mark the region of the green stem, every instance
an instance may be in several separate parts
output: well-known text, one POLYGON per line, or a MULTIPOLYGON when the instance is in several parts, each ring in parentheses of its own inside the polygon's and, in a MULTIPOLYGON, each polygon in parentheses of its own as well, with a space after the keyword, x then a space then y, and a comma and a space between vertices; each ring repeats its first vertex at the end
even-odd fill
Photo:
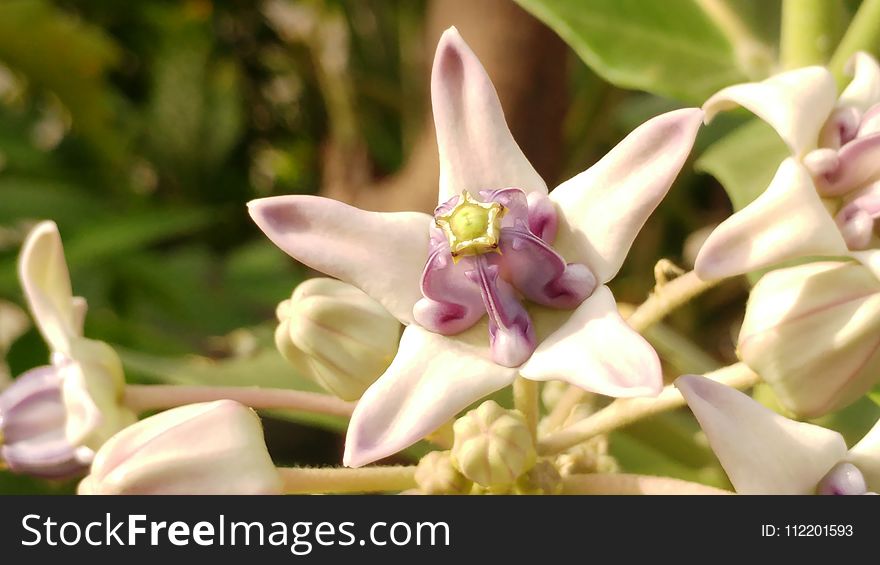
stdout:
POLYGON ((401 491, 416 487, 415 476, 416 466, 380 466, 356 469, 342 468, 277 468, 284 484, 284 491, 288 494, 354 493, 367 492, 384 492, 401 491))
MULTIPOLYGON (((636 398, 618 399, 596 413, 565 428, 551 433, 539 441, 538 452, 542 455, 551 455, 559 453, 599 435, 605 434, 644 418, 684 406, 686 401, 674 385, 667 385, 656 398, 636 398)), ((705 376, 734 388, 742 389, 751 387, 759 381, 759 376, 742 363, 737 363, 705 375, 705 376)))
MULTIPOLYGON (((668 282, 656 286, 654 292, 630 315, 626 319, 628 324, 637 332, 643 333, 664 318, 670 313, 706 291, 720 283, 722 279, 707 281, 701 280, 694 272, 690 271, 668 282)), ((546 424, 548 430, 558 429, 568 416, 573 408, 585 398, 586 392, 572 385, 558 401, 549 415, 546 424)))
POLYGON ((513 388, 514 405, 525 417, 526 422, 533 439, 537 439, 537 427, 539 416, 539 390, 538 383, 518 376, 514 383, 513 388))
POLYGON ((696 0, 698 4, 706 14, 713 22, 733 47, 739 68, 750 78, 756 80, 766 76, 770 71, 774 63, 775 56, 771 47, 755 35, 733 6, 726 0, 696 0))
POLYGON ((880 49, 880 0, 864 0, 858 10, 833 55, 829 64, 831 70, 841 86, 846 82, 846 64, 855 52, 864 50, 876 55, 880 49))
POLYGON ((566 476, 563 480, 563 494, 646 495, 729 495, 734 493, 701 484, 672 478, 627 474, 586 474, 566 476))
POLYGON ((818 64, 825 64, 832 50, 836 17, 839 7, 836 2, 829 0, 783 0, 780 42, 780 57, 783 68, 789 69, 818 64))

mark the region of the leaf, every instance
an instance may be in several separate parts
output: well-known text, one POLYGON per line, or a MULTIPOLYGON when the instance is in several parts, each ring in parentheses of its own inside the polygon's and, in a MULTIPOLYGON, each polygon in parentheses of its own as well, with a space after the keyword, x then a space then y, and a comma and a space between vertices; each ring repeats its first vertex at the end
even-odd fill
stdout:
POLYGON ((695 169, 711 174, 721 183, 731 200, 735 211, 743 208, 752 201, 767 188, 781 162, 789 155, 789 151, 782 140, 769 125, 759 119, 752 119, 709 147, 695 163, 695 169))
POLYGON ((869 393, 868 392, 868 397, 872 400, 878 405, 880 405, 880 388, 879 388, 869 393))
POLYGON ((624 88, 642 90, 691 103, 702 103, 708 96, 726 86, 747 80, 746 74, 740 69, 732 46, 719 29, 694 0, 666 0, 662 2, 647 2, 643 0, 516 0, 519 4, 553 29, 571 46, 586 64, 611 83, 624 88))

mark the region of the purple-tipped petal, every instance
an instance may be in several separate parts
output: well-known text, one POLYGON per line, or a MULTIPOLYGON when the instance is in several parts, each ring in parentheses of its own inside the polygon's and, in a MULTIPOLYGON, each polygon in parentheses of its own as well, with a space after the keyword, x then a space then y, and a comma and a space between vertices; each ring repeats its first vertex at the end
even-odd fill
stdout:
POLYGON ((807 170, 792 158, 787 158, 780 166, 771 184, 757 199, 725 221, 712 232, 699 251, 695 264, 695 272, 705 280, 718 279, 745 273, 798 257, 813 256, 840 256, 848 254, 846 244, 835 223, 819 197, 807 170))
POLYGON ((512 383, 516 376, 516 370, 499 366, 490 359, 487 348, 476 344, 485 342, 485 327, 479 326, 454 340, 428 331, 418 326, 410 326, 403 333, 398 353, 389 369, 366 391, 355 408, 348 430, 343 462, 346 466, 359 467, 391 455, 411 445, 436 429, 477 400, 512 383))
POLYGON ((836 150, 856 137, 860 126, 861 114, 856 108, 847 106, 835 110, 825 124, 820 134, 820 144, 822 147, 829 148, 836 150))
POLYGON ((499 260, 484 255, 474 258, 472 270, 467 271, 466 276, 479 287, 486 312, 488 313, 488 327, 492 360, 505 367, 517 367, 526 361, 535 349, 536 342, 534 330, 528 314, 522 305, 513 287, 500 276, 499 260))
POLYGON ((842 147, 838 155, 838 166, 826 174, 816 178, 816 185, 818 192, 824 196, 840 196, 857 189, 872 181, 880 179, 880 133, 855 139, 842 147))
POLYGON ((532 312, 536 323, 547 321, 558 328, 543 340, 531 357, 520 369, 522 376, 535 381, 562 380, 586 390, 613 397, 655 396, 662 388, 662 373, 658 356, 651 346, 620 317, 611 290, 601 285, 572 314, 548 310, 532 312), (558 326, 556 318, 568 318, 558 326))
POLYGON ((531 232, 549 244, 553 244, 555 240, 558 228, 558 217, 555 206, 548 196, 537 192, 533 192, 528 195, 528 227, 531 232))
POLYGON ((388 213, 367 212, 327 198, 294 195, 259 199, 249 203, 250 214, 262 231, 281 249, 299 261, 314 269, 357 286, 379 302, 404 324, 412 323, 412 306, 421 298, 420 282, 429 242, 429 229, 433 222, 429 215, 414 212, 388 213))
POLYGON ((547 193, 546 185, 522 152, 510 133, 494 87, 482 65, 455 28, 449 28, 442 34, 434 59, 431 84, 432 103, 441 164, 439 202, 443 202, 465 190, 479 190, 515 186, 527 192, 535 191, 547 193))
POLYGON ((455 263, 451 256, 448 243, 435 238, 432 243, 434 247, 425 267, 421 286, 424 297, 417 302, 413 311, 415 321, 420 325, 432 331, 445 335, 455 335, 473 326, 485 313, 479 287, 466 276, 465 272, 473 267, 474 258, 466 257, 455 263))
POLYGON ((601 283, 607 282, 618 272, 633 241, 649 216, 665 196, 689 155, 703 115, 699 109, 690 108, 670 112, 656 117, 639 126, 590 169, 565 182, 550 193, 550 199, 556 204, 559 217, 559 228, 554 247, 567 261, 587 265, 601 283))
POLYGON ((700 376, 688 375, 677 378, 675 382, 706 434, 710 444, 738 493, 743 494, 813 494, 819 482, 846 455, 846 444, 839 433, 814 425, 790 420, 772 411, 735 389, 700 376))
POLYGON ((880 182, 875 182, 864 189, 854 194, 835 216, 835 220, 850 250, 863 250, 869 248, 874 232, 874 222, 880 215, 880 182))
POLYGON ((503 229, 500 242, 505 278, 511 282, 516 289, 531 301, 544 306, 561 309, 572 309, 576 307, 593 292, 597 285, 596 278, 586 266, 581 264, 568 264, 543 240, 532 233, 524 223, 516 227, 503 229))
POLYGON ((734 85, 723 89, 711 97, 703 106, 708 123, 718 112, 731 109, 739 105, 748 109, 773 127, 797 157, 801 157, 817 147, 820 132, 835 106, 837 99, 837 86, 831 73, 823 67, 811 66, 777 74, 761 82, 734 85))
POLYGON ((838 104, 840 106, 851 106, 864 113, 872 106, 880 101, 880 67, 875 59, 866 52, 856 52, 847 63, 846 72, 853 77, 841 95, 838 104))
POLYGON ((880 133, 880 103, 877 103, 868 110, 862 117, 857 134, 858 137, 864 137, 879 133, 880 133))
POLYGON ((869 490, 876 491, 880 491, 880 420, 872 428, 850 451, 846 460, 857 466, 859 470, 863 475, 869 490))
POLYGON ((867 488, 864 476, 857 467, 850 463, 844 462, 836 465, 822 480, 817 489, 817 494, 822 495, 863 495, 867 493, 867 488))
POLYGON ((832 173, 838 169, 840 161, 837 149, 821 148, 810 152, 803 158, 802 162, 814 179, 815 178, 832 173))

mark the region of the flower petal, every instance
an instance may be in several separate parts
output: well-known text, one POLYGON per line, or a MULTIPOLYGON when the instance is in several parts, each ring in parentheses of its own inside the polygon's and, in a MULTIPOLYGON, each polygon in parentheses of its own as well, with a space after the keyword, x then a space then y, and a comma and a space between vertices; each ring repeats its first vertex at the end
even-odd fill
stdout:
POLYGON ((814 425, 790 420, 772 411, 741 392, 706 378, 694 375, 687 375, 678 378, 675 382, 700 424, 729 478, 739 494, 813 494, 819 482, 846 454, 846 444, 839 433, 814 425))
POLYGON ((727 277, 752 271, 794 258, 815 255, 847 255, 847 247, 834 221, 817 194, 808 171, 791 157, 782 162, 769 187, 753 202, 726 220, 710 234, 700 251, 695 263, 695 270, 700 277, 707 280, 727 277))
POLYGON ((546 185, 518 146, 508 128, 496 91, 482 65, 453 26, 444 32, 437 47, 433 66, 431 88, 433 111, 440 158, 440 188, 438 202, 442 203, 465 190, 475 191, 513 186, 528 192, 535 191, 547 193, 546 185))
POLYGON ((873 427, 850 451, 847 460, 855 465, 863 475, 869 490, 874 491, 880 491, 880 420, 873 427))
POLYGON ((550 199, 556 204, 559 215, 558 235, 554 246, 567 261, 586 264, 601 283, 607 282, 618 272, 631 245, 642 226, 666 194, 688 156, 701 123, 702 111, 693 108, 674 111, 655 117, 638 127, 592 167, 562 184, 550 193, 550 199))
POLYGON ((355 408, 348 430, 343 462, 346 466, 358 467, 388 456, 411 445, 436 429, 469 405, 483 397, 512 383, 516 376, 516 370, 499 366, 491 361, 485 344, 486 326, 480 324, 454 339, 435 334, 415 325, 410 326, 404 331, 397 355, 386 373, 365 392, 355 408))
POLYGON ((254 221, 277 246, 297 260, 314 269, 355 285, 379 302, 403 323, 412 323, 412 307, 421 298, 420 281, 429 247, 429 229, 432 223, 431 216, 414 212, 387 213, 367 212, 328 198, 295 195, 265 198, 249 202, 249 211, 254 221))
POLYGON ((851 106, 856 108, 861 112, 865 112, 873 105, 880 102, 880 67, 875 59, 866 52, 857 52, 848 61, 846 70, 853 78, 840 96, 837 106, 851 106))
POLYGON ((723 89, 711 97, 703 106, 708 123, 718 112, 731 109, 738 105, 745 107, 772 126, 787 144, 795 156, 799 157, 816 148, 821 129, 834 108, 837 100, 837 87, 834 79, 825 67, 812 66, 793 70, 773 76, 761 82, 738 84, 723 89))
POLYGON ((600 286, 573 313, 547 310, 532 311, 536 325, 550 317, 568 317, 561 325, 540 343, 531 357, 520 369, 521 376, 536 381, 562 380, 586 390, 613 397, 656 396, 662 388, 662 374, 659 360, 655 351, 640 335, 629 327, 619 314, 612 294, 607 286, 600 286))
POLYGON ((824 196, 839 196, 860 188, 871 182, 880 178, 880 133, 857 138, 844 145, 839 152, 836 167, 822 175, 818 176, 816 180, 816 189, 824 196))
POLYGON ((45 340, 52 351, 68 352, 71 339, 78 335, 77 324, 75 319, 70 278, 60 235, 56 223, 46 220, 33 228, 24 242, 19 259, 19 278, 33 317, 45 340))

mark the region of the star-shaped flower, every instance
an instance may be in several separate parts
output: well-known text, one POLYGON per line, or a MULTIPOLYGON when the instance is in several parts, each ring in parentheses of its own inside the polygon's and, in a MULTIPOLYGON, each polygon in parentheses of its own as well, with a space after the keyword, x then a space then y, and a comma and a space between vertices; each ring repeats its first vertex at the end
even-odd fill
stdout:
POLYGON ((363 211, 329 199, 311 196, 280 196, 250 202, 251 217, 276 245, 304 264, 363 289, 407 326, 392 366, 363 394, 353 415, 347 437, 344 464, 355 467, 383 458, 414 443, 484 396, 511 384, 518 375, 537 381, 562 380, 591 391, 612 396, 637 396, 658 394, 662 384, 659 361, 653 349, 621 319, 607 283, 615 275, 640 228, 665 195, 688 156, 702 118, 700 109, 684 109, 660 116, 639 127, 593 167, 550 192, 512 138, 494 88, 482 65, 454 28, 445 31, 436 52, 432 76, 432 100, 441 164, 439 205, 433 216, 417 212, 381 213, 363 211))

